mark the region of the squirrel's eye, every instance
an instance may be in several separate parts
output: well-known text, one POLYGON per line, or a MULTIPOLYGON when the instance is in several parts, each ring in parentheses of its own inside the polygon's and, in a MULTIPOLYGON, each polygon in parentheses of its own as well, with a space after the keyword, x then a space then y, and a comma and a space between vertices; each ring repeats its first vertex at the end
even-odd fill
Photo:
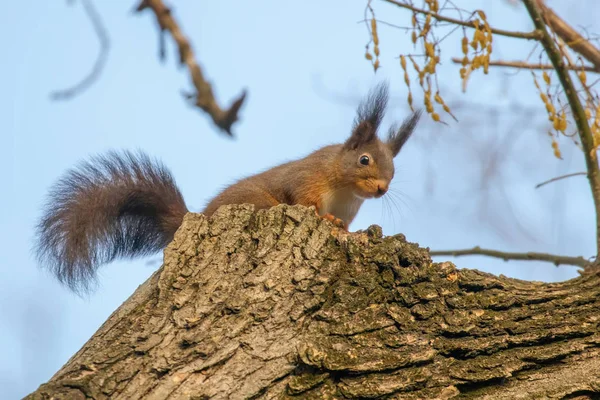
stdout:
POLYGON ((362 155, 359 159, 360 164, 365 165, 365 166, 369 165, 370 161, 370 160, 369 156, 365 155, 362 155))

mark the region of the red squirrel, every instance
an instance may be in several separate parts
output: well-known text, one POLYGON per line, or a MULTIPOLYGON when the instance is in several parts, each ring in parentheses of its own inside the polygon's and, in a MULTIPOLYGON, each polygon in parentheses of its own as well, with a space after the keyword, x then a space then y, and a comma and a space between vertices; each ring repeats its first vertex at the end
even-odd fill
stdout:
MULTIPOLYGON (((40 262, 51 270, 59 280, 76 292, 89 290, 99 266, 121 257, 131 258, 160 251, 172 240, 188 209, 171 173, 165 166, 141 152, 136 154, 126 151, 97 156, 66 173, 51 190, 37 232, 37 255, 40 262)), ((378 198, 385 194, 394 176, 393 160, 411 135, 421 115, 421 111, 415 112, 398 127, 392 127, 384 141, 378 138, 377 133, 388 102, 388 86, 380 83, 359 106, 350 137, 342 144, 325 146, 303 158, 283 164, 241 180, 227 187, 204 207, 203 213, 210 217, 221 205, 250 203, 260 210, 280 204, 315 206, 318 214, 347 230, 365 199, 378 198)))

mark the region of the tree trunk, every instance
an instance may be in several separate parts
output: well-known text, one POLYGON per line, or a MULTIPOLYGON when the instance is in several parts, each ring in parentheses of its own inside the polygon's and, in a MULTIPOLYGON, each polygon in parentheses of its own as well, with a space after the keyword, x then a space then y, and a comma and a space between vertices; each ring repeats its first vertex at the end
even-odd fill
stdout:
POLYGON ((600 392, 600 274, 591 274, 558 284, 521 281, 470 270, 458 270, 451 262, 432 263, 427 250, 405 241, 403 234, 384 238, 376 225, 364 232, 346 233, 314 215, 314 211, 300 206, 280 206, 254 213, 251 206, 223 206, 210 220, 201 214, 188 214, 174 240, 165 251, 163 266, 127 300, 51 380, 26 398, 33 399, 142 399, 343 398, 449 399, 596 398, 600 392))

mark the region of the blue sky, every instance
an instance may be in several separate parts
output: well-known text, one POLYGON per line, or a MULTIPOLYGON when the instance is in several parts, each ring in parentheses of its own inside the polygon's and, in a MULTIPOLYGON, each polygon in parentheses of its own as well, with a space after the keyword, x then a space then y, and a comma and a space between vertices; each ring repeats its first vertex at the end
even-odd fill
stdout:
MULTIPOLYGON (((232 141, 221 136, 201 112, 186 105, 179 91, 191 89, 185 69, 177 68, 174 48, 168 40, 168 60, 163 65, 157 61, 158 39, 154 18, 148 11, 138 16, 131 12, 135 2, 109 1, 96 2, 111 39, 109 59, 98 83, 70 102, 50 102, 49 92, 72 85, 89 72, 98 51, 98 43, 79 3, 22 0, 4 5, 5 17, 0 27, 3 55, 0 67, 0 178, 5 185, 0 198, 0 349, 0 392, 8 399, 23 397, 52 376, 124 300, 156 269, 158 257, 130 262, 116 262, 101 269, 100 288, 84 300, 66 290, 36 264, 31 252, 34 228, 48 188, 69 168, 84 157, 111 149, 141 149, 161 159, 173 172, 190 208, 198 211, 220 188, 240 177, 304 155, 321 146, 343 141, 349 132, 357 103, 375 83, 387 78, 391 83, 392 103, 386 122, 407 116, 406 91, 396 55, 412 50, 405 31, 380 26, 382 67, 376 76, 363 57, 367 35, 362 20, 365 0, 334 0, 295 2, 173 1, 175 15, 190 40, 221 104, 227 104, 245 88, 250 92, 232 141)), ((461 94, 457 68, 448 59, 459 54, 459 37, 446 40, 439 79, 449 101, 456 105, 458 123, 448 119, 447 127, 425 121, 397 159, 394 189, 403 193, 403 201, 386 213, 383 201, 368 201, 350 229, 362 229, 373 223, 382 225, 385 234, 404 233, 409 240, 434 249, 482 246, 511 251, 539 251, 590 256, 595 251, 592 205, 585 179, 575 178, 535 191, 534 184, 557 175, 584 170, 581 154, 566 141, 562 142, 564 161, 553 158, 547 137, 544 111, 527 73, 495 69, 487 77, 474 73, 467 94, 461 94), (515 115, 525 116, 524 122, 515 126, 515 115), (483 172, 491 165, 497 167, 491 175, 483 172)), ((577 275, 572 267, 557 268, 543 263, 507 263, 478 256, 454 260, 459 267, 474 268, 523 279, 558 281, 577 275)), ((466 9, 484 7, 493 26, 522 31, 532 28, 523 9, 499 2, 458 1, 466 9)), ((530 43, 498 38, 493 47, 498 58, 510 60, 528 55, 530 43)), ((399 25, 409 25, 410 14, 374 1, 377 17, 399 25)), ((570 21, 598 31, 593 12, 583 15, 554 1, 552 5, 570 21)))

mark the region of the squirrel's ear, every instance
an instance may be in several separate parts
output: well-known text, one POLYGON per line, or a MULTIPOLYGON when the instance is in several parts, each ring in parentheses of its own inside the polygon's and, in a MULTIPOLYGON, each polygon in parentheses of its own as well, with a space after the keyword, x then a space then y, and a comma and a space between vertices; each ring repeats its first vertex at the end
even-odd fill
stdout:
POLYGON ((366 144, 372 141, 376 138, 376 130, 372 126, 370 122, 365 120, 358 124, 353 130, 352 134, 349 139, 348 138, 343 147, 350 150, 354 150, 361 146, 366 144))
POLYGON ((422 110, 418 110, 411 115, 411 116, 404 120, 402 124, 399 129, 396 127, 392 126, 388 134, 387 144, 389 147, 394 157, 396 156, 414 131, 414 129, 418 122, 422 113, 422 110))
POLYGON ((388 101, 388 86, 387 81, 379 84, 371 91, 366 99, 362 101, 358 108, 351 137, 345 143, 345 148, 355 149, 359 146, 367 143, 375 139, 378 128, 383 118, 388 101))

